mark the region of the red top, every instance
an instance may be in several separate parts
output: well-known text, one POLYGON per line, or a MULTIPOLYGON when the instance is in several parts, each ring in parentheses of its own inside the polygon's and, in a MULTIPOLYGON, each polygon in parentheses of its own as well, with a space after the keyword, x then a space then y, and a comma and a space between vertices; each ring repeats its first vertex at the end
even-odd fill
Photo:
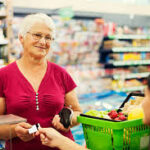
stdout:
MULTIPOLYGON (((47 70, 43 79, 40 85, 37 94, 34 90, 29 82, 20 71, 15 61, 5 67, 1 68, 0 71, 0 97, 5 97, 6 103, 6 113, 9 114, 13 114, 26 118, 28 123, 32 124, 40 123, 41 127, 52 127, 52 123, 51 122, 54 116, 54 115, 58 114, 63 107, 64 105, 64 100, 65 94, 72 90, 76 87, 76 85, 68 73, 62 68, 54 63, 48 62, 48 65, 47 70)), ((24 142, 22 141, 18 138, 13 138, 12 148, 15 150, 57 150, 42 145, 40 140, 38 136, 36 138, 28 142, 24 142)), ((70 130, 69 132, 65 133, 61 133, 64 135, 68 137, 73 140, 73 137, 70 130)), ((10 150, 10 143, 11 142, 7 141, 6 146, 6 150, 10 150)))

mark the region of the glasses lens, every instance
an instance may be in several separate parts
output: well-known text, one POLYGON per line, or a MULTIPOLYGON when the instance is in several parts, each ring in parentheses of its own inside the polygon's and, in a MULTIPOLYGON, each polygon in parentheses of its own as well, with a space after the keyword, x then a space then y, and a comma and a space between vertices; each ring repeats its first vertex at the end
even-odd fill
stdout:
MULTIPOLYGON (((36 33, 31 34, 33 33, 30 34, 33 36, 33 39, 38 41, 42 39, 43 38, 42 34, 36 33)), ((52 40, 53 39, 49 36, 45 36, 44 38, 46 42, 51 42, 52 40)))
POLYGON ((45 37, 45 40, 48 42, 52 41, 52 38, 50 37, 45 37))
POLYGON ((36 40, 40 40, 42 37, 42 35, 40 34, 32 34, 34 39, 36 40))

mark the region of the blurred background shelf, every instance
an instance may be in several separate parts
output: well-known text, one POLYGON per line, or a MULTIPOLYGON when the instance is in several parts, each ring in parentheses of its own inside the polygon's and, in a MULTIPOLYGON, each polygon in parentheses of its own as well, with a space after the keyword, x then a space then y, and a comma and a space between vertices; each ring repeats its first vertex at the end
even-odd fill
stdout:
POLYGON ((122 40, 131 39, 150 39, 150 35, 149 34, 147 35, 137 35, 130 34, 126 35, 109 35, 108 38, 111 39, 118 39, 122 40))
POLYGON ((118 80, 123 78, 124 79, 129 79, 138 78, 136 79, 141 78, 147 78, 150 73, 150 72, 144 72, 142 73, 134 73, 128 74, 118 75, 120 74, 116 75, 118 74, 115 75, 115 74, 112 76, 114 80, 118 80))
POLYGON ((150 47, 114 47, 111 49, 107 49, 101 50, 101 53, 114 53, 127 52, 150 52, 150 47))
POLYGON ((140 91, 144 90, 145 86, 136 86, 138 87, 134 87, 122 88, 115 91, 119 92, 129 92, 140 91))

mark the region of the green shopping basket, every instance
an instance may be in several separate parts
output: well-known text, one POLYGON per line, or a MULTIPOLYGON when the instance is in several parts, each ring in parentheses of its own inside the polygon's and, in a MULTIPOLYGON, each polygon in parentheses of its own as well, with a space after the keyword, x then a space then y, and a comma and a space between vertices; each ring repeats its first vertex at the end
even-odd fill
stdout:
MULTIPOLYGON (((110 120, 102 118, 90 116, 83 114, 81 114, 78 118, 78 123, 82 123, 84 135, 86 142, 87 148, 91 149, 92 150, 150 150, 149 146, 150 136, 150 127, 146 125, 143 124, 142 119, 139 119, 127 121, 118 121, 110 120)), ((131 96, 136 96, 136 94, 130 93, 121 106, 124 107, 125 102, 126 100, 126 103, 131 96)), ((118 109, 120 110, 121 107, 118 109)))

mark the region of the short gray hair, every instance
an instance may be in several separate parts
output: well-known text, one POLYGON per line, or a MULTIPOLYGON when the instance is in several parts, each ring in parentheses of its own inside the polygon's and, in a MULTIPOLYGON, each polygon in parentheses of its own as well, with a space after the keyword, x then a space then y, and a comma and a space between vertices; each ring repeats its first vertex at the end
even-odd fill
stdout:
POLYGON ((51 33, 51 36, 54 40, 55 36, 55 26, 53 20, 47 15, 43 13, 39 13, 35 14, 31 14, 26 16, 23 20, 20 27, 19 34, 20 35, 24 37, 26 34, 31 28, 34 24, 38 22, 43 23, 45 23, 48 27, 49 28, 51 33))

